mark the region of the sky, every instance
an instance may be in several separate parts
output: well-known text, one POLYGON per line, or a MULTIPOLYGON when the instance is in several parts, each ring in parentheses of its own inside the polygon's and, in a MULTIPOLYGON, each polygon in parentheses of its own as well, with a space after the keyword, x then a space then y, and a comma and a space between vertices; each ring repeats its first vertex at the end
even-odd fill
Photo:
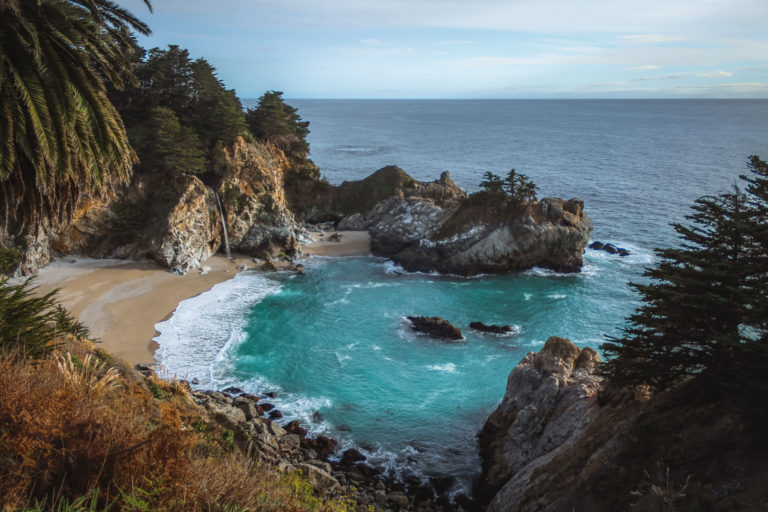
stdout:
POLYGON ((768 98, 768 0, 259 0, 152 0, 154 14, 150 14, 142 0, 117 0, 152 27, 153 35, 138 39, 147 48, 176 44, 209 61, 218 71, 219 78, 242 98, 256 98, 268 90, 282 90, 286 98, 453 98, 457 99, 552 98, 768 98))

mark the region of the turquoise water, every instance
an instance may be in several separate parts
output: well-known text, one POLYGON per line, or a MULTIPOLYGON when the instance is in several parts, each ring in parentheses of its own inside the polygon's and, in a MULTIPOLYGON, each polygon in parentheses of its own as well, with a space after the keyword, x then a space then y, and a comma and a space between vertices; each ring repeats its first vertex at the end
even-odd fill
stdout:
POLYGON ((638 300, 627 282, 640 280, 643 268, 654 263, 653 248, 678 243, 669 222, 682 221, 695 197, 717 193, 733 183, 750 154, 768 155, 768 101, 296 101, 304 119, 310 121, 312 156, 330 182, 361 178, 386 164, 398 164, 418 179, 432 180, 448 169, 459 185, 473 191, 485 170, 503 173, 512 167, 529 175, 539 186, 539 196, 580 197, 595 223, 593 239, 612 242, 634 251, 626 259, 587 249, 583 273, 565 276, 537 269, 522 273, 469 279, 401 272, 389 262, 375 258, 310 258, 306 275, 244 273, 198 297, 182 302, 170 320, 161 324, 157 359, 172 374, 200 380, 200 388, 240 387, 252 392, 278 391, 275 403, 288 421, 299 419, 313 431, 340 439, 342 449, 355 445, 388 474, 454 475, 464 490, 479 470, 475 434, 502 397, 509 372, 527 352, 539 349, 550 335, 568 337, 581 346, 598 347, 606 335, 618 335, 638 300), (402 318, 407 315, 440 315, 461 327, 466 337, 462 343, 445 343, 413 334, 402 318), (471 321, 514 325, 518 331, 510 337, 485 336, 467 329, 471 321))
POLYGON ((264 275, 247 272, 205 294, 182 303, 168 324, 160 326, 160 361, 177 374, 200 380, 200 388, 237 386, 253 392, 278 391, 275 403, 287 420, 300 419, 315 433, 328 434, 341 441, 342 448, 356 446, 389 475, 415 474, 423 476, 454 475, 465 490, 478 469, 475 434, 503 394, 509 372, 527 352, 539 349, 550 335, 569 337, 582 346, 598 347, 605 335, 619 334, 620 320, 630 312, 636 300, 629 288, 611 286, 629 274, 637 275, 653 256, 631 245, 636 254, 625 259, 597 251, 588 251, 583 273, 566 275, 539 269, 517 274, 464 278, 407 272, 381 258, 309 258, 304 277, 283 271, 264 275), (403 317, 411 315, 442 316, 462 328, 466 339, 452 344, 413 333, 403 317), (485 335, 467 328, 471 321, 512 325, 516 331, 510 336, 485 335))

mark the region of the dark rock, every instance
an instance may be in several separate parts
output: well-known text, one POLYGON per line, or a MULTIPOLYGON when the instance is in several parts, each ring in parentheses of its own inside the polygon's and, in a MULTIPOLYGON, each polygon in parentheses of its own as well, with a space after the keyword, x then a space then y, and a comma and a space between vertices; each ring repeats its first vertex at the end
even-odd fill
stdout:
POLYGON ((319 437, 310 439, 305 437, 302 441, 302 447, 314 450, 318 455, 318 459, 326 459, 334 450, 337 444, 338 443, 334 440, 325 436, 317 436, 319 437))
POLYGON ((602 242, 598 241, 594 241, 588 246, 590 249, 597 250, 601 250, 604 248, 604 244, 602 242))
POLYGON ((628 250, 624 248, 617 248, 617 251, 618 255, 622 257, 631 255, 631 252, 628 250))
POLYGON ((340 464, 344 466, 351 466, 358 462, 363 461, 367 458, 357 450, 353 448, 347 450, 343 452, 340 464))
POLYGON ((312 420, 317 423, 322 422, 324 418, 322 414, 318 411, 313 411, 312 416, 312 420))
POLYGON ((283 416, 282 412, 278 410, 272 410, 269 414, 269 418, 274 420, 282 418, 283 416))
POLYGON ((341 242, 344 236, 337 232, 328 237, 328 241, 333 242, 341 242))
POLYGON ((240 397, 251 400, 251 401, 255 403, 259 402, 260 398, 260 397, 257 396, 252 394, 246 393, 242 393, 241 392, 240 397))
POLYGON ((618 251, 618 249, 615 245, 608 243, 603 246, 603 250, 604 250, 610 254, 616 254, 618 251))
POLYGON ((497 334, 507 334, 513 332, 513 328, 508 325, 501 326, 493 324, 491 325, 487 325, 480 322, 471 322, 469 325, 470 328, 483 332, 497 334))
POLYGON ((229 387, 222 390, 222 391, 226 393, 233 394, 242 394, 243 390, 239 388, 235 387, 229 387))
POLYGON ((270 259, 269 259, 264 262, 264 263, 262 267, 262 270, 273 272, 277 271, 278 269, 274 262, 270 259))
POLYGON ((277 397, 277 393, 275 392, 268 392, 264 394, 266 397, 274 399, 277 397))
POLYGON ((305 275, 305 266, 300 264, 296 266, 296 272, 300 275, 305 275))
POLYGON ((307 430, 301 426, 299 420, 294 420, 283 427, 289 433, 296 434, 302 437, 305 437, 307 433, 307 430))
POLYGON ((455 477, 449 476, 445 476, 443 477, 433 477, 429 479, 430 483, 435 490, 439 494, 444 494, 454 486, 455 482, 455 477))
POLYGON ((408 316, 407 319, 411 322, 413 330, 423 333, 435 338, 442 338, 454 340, 460 340, 464 338, 460 329, 444 319, 440 317, 408 316))
POLYGON ((263 402, 259 404, 259 405, 263 411, 268 412, 274 409, 274 405, 270 403, 263 402))

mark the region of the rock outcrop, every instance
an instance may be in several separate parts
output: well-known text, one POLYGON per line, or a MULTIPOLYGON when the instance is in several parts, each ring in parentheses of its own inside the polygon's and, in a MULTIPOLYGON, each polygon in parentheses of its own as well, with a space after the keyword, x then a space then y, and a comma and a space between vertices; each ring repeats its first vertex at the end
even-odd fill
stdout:
POLYGON ((481 332, 500 335, 506 335, 510 334, 514 332, 514 330, 511 326, 507 325, 500 326, 495 324, 489 325, 483 324, 485 323, 475 321, 470 323, 469 326, 470 328, 481 332))
POLYGON ((521 210, 503 203, 495 205, 482 195, 465 196, 445 172, 438 181, 430 183, 417 182, 398 168, 383 168, 367 180, 378 177, 364 188, 365 179, 355 188, 347 182, 339 188, 340 203, 348 209, 354 204, 360 204, 359 211, 349 214, 340 221, 338 229, 367 230, 371 233, 373 254, 390 258, 407 270, 472 275, 483 273, 498 273, 540 266, 563 272, 575 272, 581 269, 583 252, 593 226, 591 219, 584 213, 583 202, 577 199, 565 200, 548 197, 528 204, 521 210), (385 182, 384 191, 370 191, 371 183, 385 182), (355 192, 350 199, 344 197, 344 185, 355 192), (367 194, 362 194, 358 189, 368 190, 367 194))
POLYGON ((462 340, 463 336, 460 329, 446 320, 440 317, 408 316, 407 318, 411 325, 413 330, 420 333, 425 334, 431 337, 440 339, 457 340, 462 340))
POLYGON ((258 144, 250 144, 239 138, 226 152, 230 164, 233 168, 231 175, 222 182, 219 191, 225 208, 231 248, 236 251, 261 258, 269 258, 279 254, 294 255, 298 253, 299 247, 295 233, 298 228, 291 212, 287 209, 283 180, 284 175, 289 167, 289 163, 284 154, 278 150, 258 144))
POLYGON ((506 393, 499 407, 491 414, 479 436, 480 452, 483 459, 483 471, 475 492, 475 499, 482 504, 489 503, 488 511, 520 510, 520 497, 529 486, 534 485, 537 478, 547 478, 537 470, 574 444, 584 430, 594 419, 598 413, 597 396, 602 379, 593 373, 600 356, 590 348, 580 349, 567 339, 552 336, 538 353, 529 353, 513 370, 508 379, 506 393))
MULTIPOLYGON (((60 254, 77 254, 100 258, 110 257, 136 259, 149 258, 181 274, 196 267, 220 248, 223 237, 221 215, 214 190, 196 176, 182 175, 162 179, 147 173, 139 173, 113 202, 98 202, 82 197, 72 224, 52 236, 51 244, 43 243, 24 268, 34 272, 51 248, 60 254)), ((230 170, 217 188, 223 205, 232 249, 249 255, 266 258, 282 255, 296 255, 299 250, 295 234, 297 228, 292 215, 286 206, 283 185, 283 176, 289 164, 281 152, 257 143, 248 143, 240 138, 225 152, 230 170)))
POLYGON ((669 390, 653 394, 645 386, 624 390, 604 386, 594 371, 600 357, 589 348, 580 350, 566 339, 550 338, 539 353, 529 353, 510 374, 505 395, 499 407, 491 414, 479 436, 483 472, 474 489, 475 509, 496 512, 571 511, 608 512, 619 510, 765 510, 766 498, 768 445, 765 441, 766 415, 753 399, 740 402, 739 394, 723 393, 717 383, 705 377, 693 378, 669 390))
POLYGON ((51 247, 58 253, 83 255, 99 258, 153 259, 161 265, 182 273, 198 266, 218 249, 222 241, 221 220, 214 192, 195 176, 185 175, 176 177, 163 184, 163 193, 157 190, 157 184, 151 177, 137 176, 116 201, 110 203, 94 202, 84 197, 73 221, 67 229, 55 234, 51 247))

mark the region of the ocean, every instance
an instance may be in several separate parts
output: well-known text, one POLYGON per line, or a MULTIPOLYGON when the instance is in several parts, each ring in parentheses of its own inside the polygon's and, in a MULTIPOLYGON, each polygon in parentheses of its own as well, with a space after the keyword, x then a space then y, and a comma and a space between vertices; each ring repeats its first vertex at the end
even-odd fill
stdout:
POLYGON ((629 314, 638 306, 638 296, 627 283, 642 281, 643 269, 655 263, 654 248, 678 244, 671 222, 684 222, 694 199, 732 187, 752 153, 768 157, 768 100, 506 101, 288 100, 310 124, 311 157, 331 184, 362 178, 385 165, 396 164, 419 180, 434 180, 447 169, 458 186, 474 192, 486 170, 502 175, 512 168, 527 175, 537 184, 539 197, 581 198, 595 225, 592 238, 629 248, 633 255, 623 258, 587 249, 582 273, 565 275, 539 269, 509 275, 466 278, 405 272, 382 258, 309 258, 306 275, 243 273, 197 297, 182 302, 169 320, 158 325, 158 360, 169 373, 190 379, 197 378, 204 389, 236 386, 255 393, 277 391, 276 405, 284 414, 284 422, 300 419, 314 432, 338 438, 342 448, 356 447, 389 476, 455 476, 455 492, 466 491, 480 470, 475 435, 504 394, 508 374, 527 352, 538 350, 549 336, 568 337, 578 345, 598 348, 607 336, 619 336, 629 314), (465 342, 446 343, 415 335, 404 324, 406 315, 442 316, 464 329, 465 342), (471 321, 513 325, 512 336, 479 335, 466 328, 471 321))

